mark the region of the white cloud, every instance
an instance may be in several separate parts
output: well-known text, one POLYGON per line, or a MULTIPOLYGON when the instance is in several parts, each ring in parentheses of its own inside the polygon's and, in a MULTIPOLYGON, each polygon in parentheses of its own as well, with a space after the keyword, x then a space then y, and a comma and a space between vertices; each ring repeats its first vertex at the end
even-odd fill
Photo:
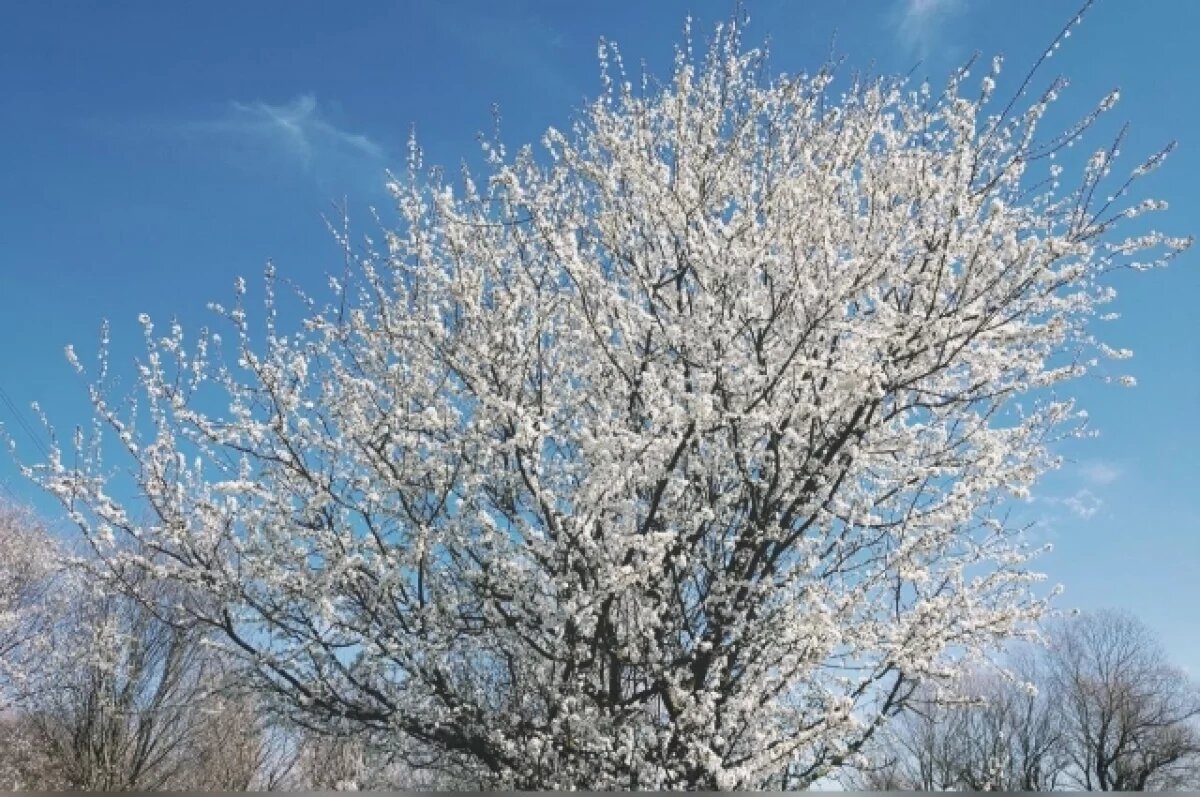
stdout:
POLYGON ((330 121, 312 94, 302 94, 283 104, 272 104, 261 100, 250 102, 231 102, 225 115, 217 119, 183 125, 187 131, 257 140, 270 145, 298 161, 307 168, 319 159, 335 157, 344 159, 348 156, 377 162, 385 157, 384 149, 366 135, 345 130, 330 121))
POLYGON ((1081 463, 1079 470, 1081 476, 1089 483, 1096 486, 1106 486, 1112 484, 1120 478, 1122 472, 1115 465, 1101 460, 1092 460, 1081 463))
POLYGON ((893 20, 897 37, 910 51, 922 58, 928 57, 934 46, 940 27, 944 20, 961 12, 964 8, 964 0, 899 0, 893 20))
POLYGON ((1089 490, 1081 489, 1073 495, 1061 500, 1061 503, 1077 516, 1083 519, 1088 519, 1096 515, 1103 505, 1103 501, 1089 490))

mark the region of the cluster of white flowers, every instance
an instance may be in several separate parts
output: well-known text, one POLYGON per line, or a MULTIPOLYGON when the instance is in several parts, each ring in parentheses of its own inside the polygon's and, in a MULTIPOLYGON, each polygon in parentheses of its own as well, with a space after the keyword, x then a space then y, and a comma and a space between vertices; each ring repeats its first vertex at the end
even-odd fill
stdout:
MULTIPOLYGON (((1083 325, 1111 295, 1095 290, 1101 274, 1139 251, 1166 258, 1187 243, 1152 234, 1112 245, 1108 233, 1128 212, 1099 213, 1090 201, 1113 159, 1104 151, 1074 191, 1035 193, 1036 129, 1055 90, 1025 110, 985 116, 982 103, 960 95, 965 69, 941 93, 893 79, 854 83, 838 96, 829 72, 763 81, 763 53, 741 50, 736 29, 724 28, 699 63, 681 49, 672 81, 661 87, 615 80, 570 134, 548 131, 545 156, 489 145, 490 177, 455 188, 426 175, 414 144, 406 177, 389 178, 402 222, 296 333, 278 336, 269 292, 265 346, 256 343, 239 284, 233 309, 216 308, 234 329, 237 351, 226 366, 217 337, 203 332, 190 352, 177 325, 160 341, 147 318, 140 418, 126 419, 97 386, 94 407, 134 463, 145 512, 129 512, 106 493, 100 425, 76 453, 29 472, 63 501, 106 555, 172 578, 205 597, 191 606, 257 667, 264 683, 313 717, 391 731, 473 762, 496 786, 755 787, 786 768, 803 785, 847 759, 920 680, 944 677, 954 652, 977 652, 1027 628, 1043 611, 1028 551, 997 510, 1052 464, 1047 433, 1075 419, 1074 407, 1043 390, 1084 373, 1058 354, 1092 342, 1083 325), (123 536, 108 548, 102 529, 123 536)), ((982 88, 990 96, 1000 68, 997 59, 982 88)), ((605 75, 622 72, 609 44, 605 75)))

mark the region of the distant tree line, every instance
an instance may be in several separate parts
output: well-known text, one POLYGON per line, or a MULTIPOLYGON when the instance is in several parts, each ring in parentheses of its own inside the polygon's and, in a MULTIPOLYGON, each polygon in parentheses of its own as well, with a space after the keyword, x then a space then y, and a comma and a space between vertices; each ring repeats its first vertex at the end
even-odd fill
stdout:
MULTIPOLYGON (((181 622, 178 607, 187 597, 178 585, 139 585, 139 595, 153 594, 154 603, 95 588, 86 573, 87 561, 68 556, 30 513, 0 504, 0 790, 193 790, 216 791, 428 787, 470 785, 449 781, 438 761, 426 758, 414 770, 393 754, 382 758, 362 736, 317 734, 268 705, 247 684, 237 662, 210 644, 200 629, 181 622)), ((124 578, 147 578, 130 572, 124 578)))
POLYGON ((1168 660, 1158 640, 1142 622, 1126 612, 1102 611, 1050 623, 1045 646, 1023 648, 1009 656, 1003 674, 967 674, 952 693, 930 689, 879 736, 866 764, 843 779, 856 789, 881 790, 1051 791, 1055 790, 1122 791, 1194 789, 1200 787, 1200 690, 1187 674, 1168 660))
MULTIPOLYGON (((3 507, 0 516, 0 789, 143 790, 416 789, 479 787, 455 760, 419 748, 398 752, 393 739, 382 743, 356 728, 339 734, 307 727, 302 716, 275 709, 267 696, 255 693, 234 660, 209 643, 200 629, 179 621, 186 590, 174 584, 138 585, 137 595, 155 595, 154 603, 96 590, 79 571, 88 560, 68 557, 29 513, 3 507)), ((873 790, 1165 790, 1200 787, 1200 689, 1181 669, 1172 666, 1152 633, 1132 615, 1101 611, 1047 625, 1044 644, 1012 651, 999 670, 969 672, 950 685, 921 685, 912 701, 838 777, 850 788, 873 790)))

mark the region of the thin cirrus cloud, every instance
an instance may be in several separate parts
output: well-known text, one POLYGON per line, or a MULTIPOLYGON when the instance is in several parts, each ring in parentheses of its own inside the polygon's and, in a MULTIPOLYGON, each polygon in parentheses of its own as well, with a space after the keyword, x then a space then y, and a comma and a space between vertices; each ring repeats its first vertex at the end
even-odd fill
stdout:
POLYGON ((251 102, 231 102, 220 118, 184 124, 181 129, 187 133, 235 139, 240 142, 267 147, 286 156, 305 168, 311 168, 323 161, 353 159, 375 162, 385 159, 385 150, 367 135, 347 130, 332 122, 313 94, 302 94, 285 103, 275 104, 259 100, 251 102))
MULTIPOLYGON (((1097 515, 1104 505, 1104 501, 1086 487, 1077 490, 1072 494, 1064 497, 1058 496, 1049 496, 1037 499, 1045 505, 1064 507, 1073 515, 1081 519, 1089 519, 1097 515)), ((1041 517, 1043 523, 1053 522, 1055 518, 1053 514, 1041 517)))
MULTIPOLYGON (((1109 487, 1122 478, 1123 472, 1116 464, 1102 460, 1086 460, 1073 469, 1076 484, 1084 483, 1071 494, 1063 496, 1045 496, 1034 500, 1040 501, 1045 505, 1062 507, 1078 518, 1085 520, 1095 517, 1105 506, 1105 502, 1093 489, 1103 492, 1102 488, 1109 487)), ((1044 521, 1052 520, 1047 517, 1044 521)))
POLYGON ((1091 460, 1081 464, 1079 468, 1080 475, 1090 484, 1101 487, 1109 485, 1117 481, 1121 475, 1120 469, 1108 462, 1097 460, 1091 460))
POLYGON ((1103 506, 1103 501, 1088 489, 1081 489, 1072 495, 1062 500, 1062 504, 1076 516, 1083 519, 1089 519, 1095 516, 1103 506))
POLYGON ((911 53, 921 58, 927 58, 938 43, 939 36, 942 26, 947 19, 961 13, 964 8, 963 0, 899 0, 894 9, 892 21, 896 37, 911 53))

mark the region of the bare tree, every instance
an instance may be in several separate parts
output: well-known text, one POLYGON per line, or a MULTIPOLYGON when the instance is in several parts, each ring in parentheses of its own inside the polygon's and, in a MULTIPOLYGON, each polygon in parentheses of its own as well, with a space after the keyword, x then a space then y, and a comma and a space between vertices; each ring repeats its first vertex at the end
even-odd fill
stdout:
POLYGON ((932 696, 928 687, 918 690, 905 713, 876 738, 867 758, 846 780, 854 787, 875 789, 1047 791, 1070 786, 1091 790, 1154 790, 1196 787, 1200 781, 1200 688, 1168 662, 1157 640, 1144 625, 1127 613, 1107 611, 1055 623, 1044 648, 1022 648, 1010 655, 1006 677, 996 675, 965 677, 952 695, 932 696))
POLYGON ((15 710, 0 711, 0 791, 36 791, 63 787, 61 783, 51 776, 52 767, 43 748, 34 743, 27 716, 15 710))
POLYGON ((1054 695, 1047 690, 1041 661, 1034 650, 1022 649, 1011 653, 1004 669, 970 674, 956 683, 952 693, 937 693, 929 686, 918 690, 905 713, 886 728, 856 771, 848 774, 847 783, 856 788, 879 790, 1048 791, 1060 786, 1067 763, 1054 695))
POLYGON ((1054 690, 1062 714, 1073 779, 1083 789, 1109 791, 1169 789, 1200 786, 1200 689, 1186 674, 1168 662, 1159 642, 1145 625, 1126 612, 1106 611, 1087 614, 1056 627, 1049 658, 1054 690))
POLYGON ((274 723, 264 701, 247 688, 248 680, 232 667, 233 661, 204 645, 199 629, 178 623, 184 591, 179 585, 129 583, 128 578, 146 580, 146 574, 133 572, 116 579, 132 594, 101 591, 94 569, 99 563, 67 556, 30 510, 0 504, 0 787, 26 790, 51 788, 114 789, 166 787, 208 790, 272 789, 287 784, 297 754, 293 736, 274 723))
MULTIPOLYGON (((982 766, 976 760, 981 749, 991 746, 991 740, 975 742, 967 736, 970 731, 980 731, 983 706, 979 698, 939 685, 924 684, 915 691, 904 712, 889 724, 873 741, 862 760, 853 768, 846 771, 843 781, 852 788, 870 790, 941 791, 963 788, 986 791, 992 783, 989 779, 991 758, 985 754, 982 766)), ((981 679, 973 679, 976 687, 981 679)))
POLYGON ((41 774, 53 785, 82 790, 155 789, 172 785, 187 768, 189 747, 205 724, 200 705, 215 667, 196 633, 167 622, 162 613, 171 611, 172 590, 160 588, 141 592, 158 598, 152 606, 122 595, 95 592, 77 581, 69 610, 59 617, 49 633, 52 645, 42 662, 37 687, 21 707, 21 725, 31 744, 40 751, 50 770, 41 774))
POLYGON ((869 759, 848 775, 852 787, 871 790, 940 791, 953 789, 960 784, 960 745, 965 715, 963 710, 947 704, 944 698, 935 698, 927 688, 917 690, 904 713, 890 724, 878 737, 870 749, 869 759))
POLYGON ((276 725, 258 698, 237 684, 208 651, 196 652, 191 641, 169 627, 150 630, 135 623, 128 631, 141 634, 122 643, 125 650, 114 666, 88 661, 64 667, 60 661, 46 674, 58 683, 39 690, 0 724, 0 786, 29 790, 62 789, 114 790, 159 788, 207 791, 269 790, 308 787, 295 773, 299 752, 296 734, 276 725))
POLYGON ((1004 672, 968 680, 967 692, 974 704, 965 710, 959 733, 957 770, 961 787, 971 790, 1052 791, 1061 783, 1066 761, 1063 749, 1063 737, 1054 694, 1047 690, 1042 662, 1036 651, 1023 648, 1010 654, 1004 672))
POLYGON ((273 715, 260 696, 248 690, 243 681, 243 674, 233 669, 195 701, 198 724, 182 755, 183 765, 171 783, 172 788, 205 791, 232 791, 318 788, 301 778, 298 769, 302 751, 299 735, 273 715))
POLYGON ((394 738, 380 738, 349 725, 332 734, 327 724, 317 727, 305 726, 303 717, 294 717, 286 727, 297 753, 295 769, 288 788, 324 791, 334 790, 475 791, 486 786, 469 759, 421 744, 398 744, 394 738))

